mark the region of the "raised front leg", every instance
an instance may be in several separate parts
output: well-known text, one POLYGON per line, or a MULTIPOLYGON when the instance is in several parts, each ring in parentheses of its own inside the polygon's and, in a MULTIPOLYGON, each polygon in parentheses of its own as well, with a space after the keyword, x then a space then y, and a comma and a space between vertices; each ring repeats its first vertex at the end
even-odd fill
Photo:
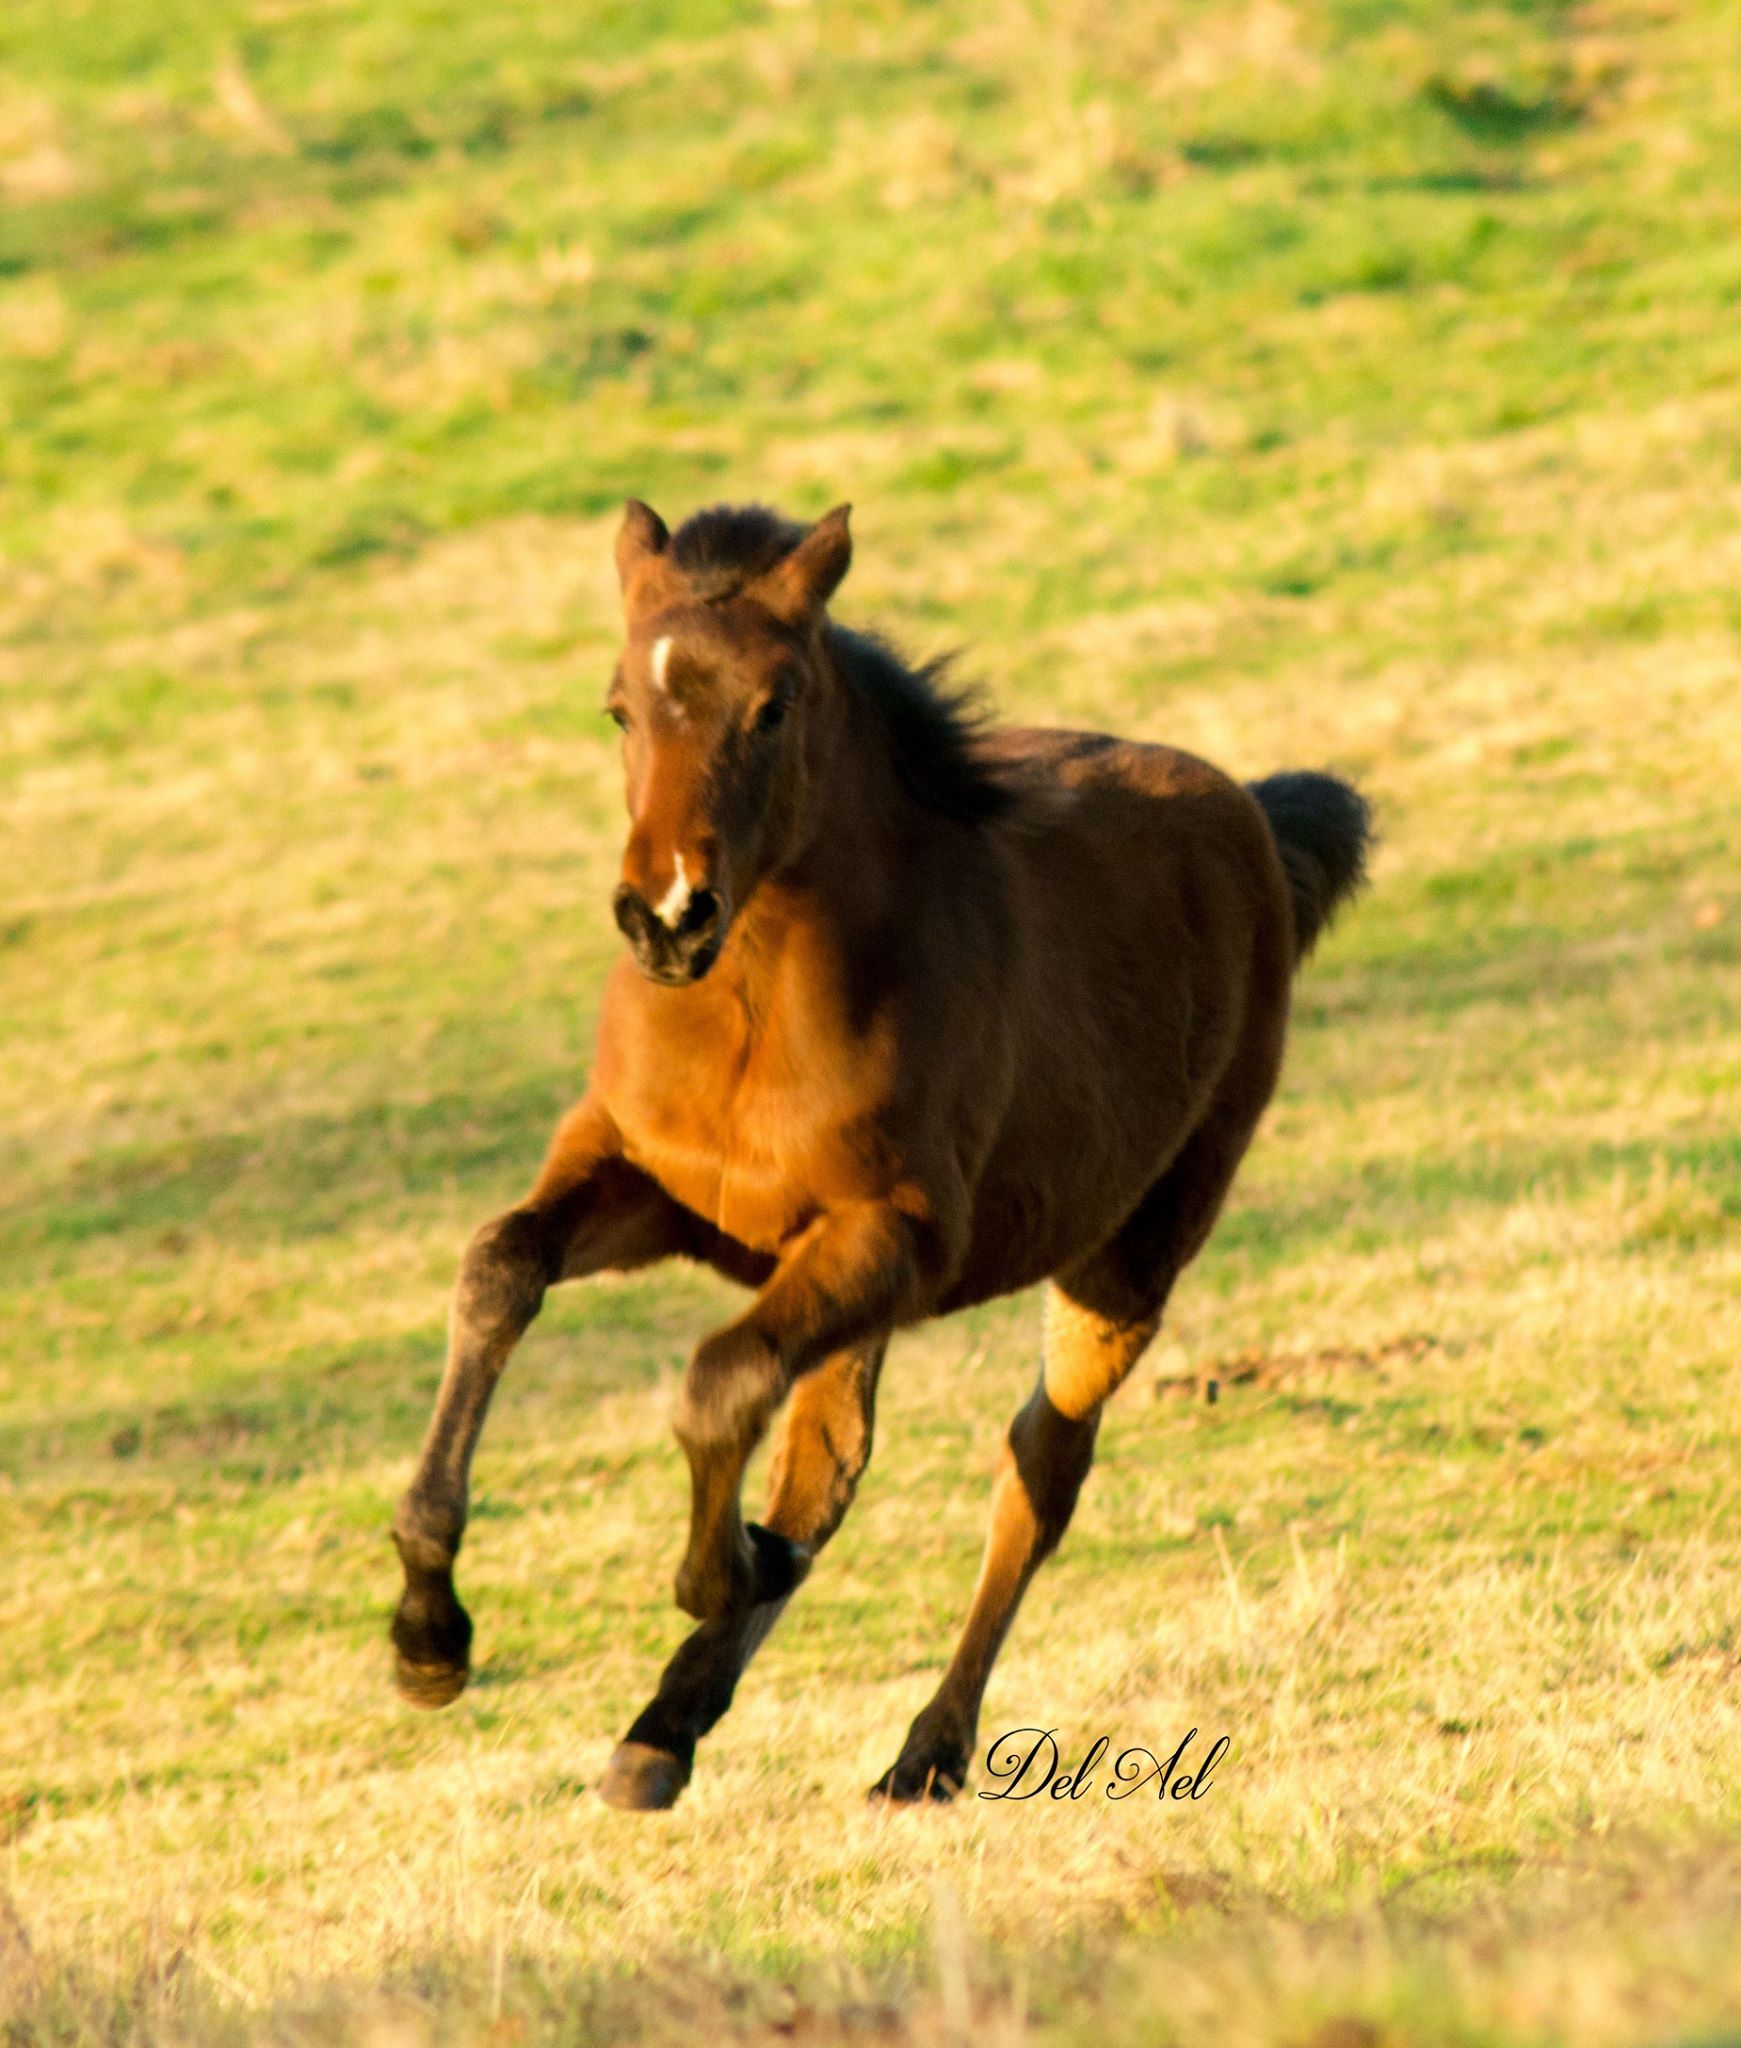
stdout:
POLYGON ((872 1341, 913 1311, 922 1282, 921 1234, 907 1215, 889 1203, 861 1203, 824 1216, 795 1244, 749 1311, 700 1345, 685 1376, 673 1422, 691 1469, 692 1509, 688 1546, 675 1583, 678 1605, 699 1620, 731 1615, 790 1594, 809 1566, 805 1546, 780 1531, 742 1523, 740 1501, 743 1470, 773 1413, 796 1379, 835 1351, 872 1341))
POLYGON ((434 1708, 450 1703, 467 1683, 472 1625, 454 1590, 452 1569, 466 1523, 470 1466, 491 1397, 514 1346, 538 1312, 550 1283, 611 1267, 631 1267, 690 1247, 688 1214, 619 1154, 614 1130, 601 1112, 584 1102, 560 1126, 544 1169, 526 1202, 483 1226, 463 1258, 451 1310, 447 1365, 413 1479, 397 1506, 392 1529, 404 1570, 404 1589, 392 1622, 397 1685, 411 1704, 434 1708))
MULTIPOLYGON (((836 1355, 799 1381, 783 1418, 770 1467, 765 1528, 815 1557, 843 1519, 871 1452, 876 1388, 884 1352, 883 1339, 836 1355)), ((614 1754, 598 1792, 611 1805, 641 1809, 670 1807, 689 1780, 696 1744, 728 1710, 739 1677, 784 1609, 782 1597, 700 1624, 668 1663, 653 1701, 637 1718, 614 1754)))

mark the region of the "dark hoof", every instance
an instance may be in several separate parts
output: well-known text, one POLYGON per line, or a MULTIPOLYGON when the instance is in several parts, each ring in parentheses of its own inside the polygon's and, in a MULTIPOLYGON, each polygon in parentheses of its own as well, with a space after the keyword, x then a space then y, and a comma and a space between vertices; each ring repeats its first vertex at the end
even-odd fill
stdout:
POLYGON ((398 1691, 409 1705, 424 1710, 437 1710, 450 1704, 465 1690, 469 1677, 468 1665, 418 1664, 396 1655, 394 1676, 398 1691))
POLYGON ((598 1796, 609 1805, 624 1810, 664 1810, 674 1806, 690 1779, 690 1766, 671 1753, 634 1741, 619 1743, 598 1786, 598 1796))
POLYGON ((414 1707, 433 1710, 450 1704, 464 1690, 468 1680, 472 1622, 449 1589, 421 1590, 415 1594, 407 1590, 394 1616, 390 1634, 395 1653, 395 1681, 402 1696, 414 1707))
POLYGON ((954 1749, 933 1749, 910 1756, 904 1755, 871 1787, 868 1798, 893 1803, 946 1803, 953 1800, 963 1788, 967 1773, 966 1759, 954 1749))

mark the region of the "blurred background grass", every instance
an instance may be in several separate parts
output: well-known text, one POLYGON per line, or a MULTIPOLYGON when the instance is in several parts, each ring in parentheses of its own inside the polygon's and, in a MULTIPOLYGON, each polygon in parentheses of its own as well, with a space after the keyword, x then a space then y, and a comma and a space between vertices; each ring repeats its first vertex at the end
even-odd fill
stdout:
POLYGON ((1737 629, 1741 626, 1741 10, 1723 0, 1581 6, 1064 0, 451 6, 446 0, 11 0, 0 20, 0 1364, 0 1984, 36 2034, 239 2028, 249 2004, 289 1997, 338 2032, 797 2027, 1002 2031, 1202 2040, 1647 2040, 1736 2011, 1728 1888, 1737 1816, 1735 1504, 1741 1207, 1737 629), (454 1258, 470 1227, 519 1191, 586 1067, 619 812, 602 692, 616 630, 609 539, 625 492, 677 515, 716 496, 857 506, 858 559, 841 608, 925 651, 960 643, 1008 712, 1173 739, 1245 772, 1328 762, 1363 778, 1385 833, 1375 886, 1302 981, 1290 1075, 1219 1235, 1180 1297, 1159 1370, 1225 1384, 1218 1406, 1130 1389, 1066 1551, 1036 1591, 994 1687, 987 1724, 1056 1723, 1068 1741, 1231 1730, 1222 1782, 1187 1818, 1087 1807, 871 1817, 858 1803, 930 1686, 965 1602, 996 1436, 1031 1367, 1033 1305, 1008 1303, 903 1343, 865 1496, 669 1819, 625 1824, 584 1792, 679 1630, 667 1596, 682 1490, 663 1415, 670 1378, 724 1295, 683 1273, 597 1284, 557 1300, 515 1366, 484 1449, 465 1573, 481 1626, 479 1686, 446 1718, 409 1719, 385 1688, 386 1516, 428 1406, 454 1258))

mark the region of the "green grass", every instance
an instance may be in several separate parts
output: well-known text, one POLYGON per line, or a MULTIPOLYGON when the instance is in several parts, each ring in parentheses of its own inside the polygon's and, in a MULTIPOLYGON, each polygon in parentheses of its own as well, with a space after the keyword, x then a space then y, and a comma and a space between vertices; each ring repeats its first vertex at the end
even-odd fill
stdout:
POLYGON ((366 2047, 695 2036, 1276 2043, 1670 2043, 1741 2025, 1732 1897, 1741 1826, 1736 1501, 1741 1344, 1741 359, 1741 11, 1726 0, 1572 6, 1070 0, 446 6, 433 0, 11 0, 0 19, 0 1997, 9 2041, 253 2040, 272 2027, 366 2047), (675 515, 720 495, 856 508, 857 562, 840 607, 926 651, 957 643, 1011 713, 1174 739, 1244 772, 1331 762, 1364 780, 1384 833, 1374 884, 1303 977, 1285 1088, 1158 1351, 1159 1372, 1219 1379, 1213 1407, 1144 1372, 1118 1403, 1071 1539, 1034 1591, 992 1687, 986 1731, 1033 1722, 1168 1746, 1193 1723, 1235 1738, 1212 1794, 1180 1811, 1090 1801, 875 1815, 860 1800, 935 1680, 971 1585, 997 1433, 1032 1369, 1034 1303, 1004 1303, 902 1341, 863 1496, 668 1818, 628 1822, 587 1791, 681 1630, 668 1596, 683 1490, 664 1415, 674 1374, 727 1295, 687 1272, 589 1284, 556 1298, 515 1364, 485 1442, 462 1576, 479 1623, 477 1685, 447 1716, 410 1716, 386 1684, 387 1519, 430 1403, 456 1252, 527 1180, 587 1065, 619 829, 614 737, 598 709, 617 631, 610 537, 630 491, 675 515))

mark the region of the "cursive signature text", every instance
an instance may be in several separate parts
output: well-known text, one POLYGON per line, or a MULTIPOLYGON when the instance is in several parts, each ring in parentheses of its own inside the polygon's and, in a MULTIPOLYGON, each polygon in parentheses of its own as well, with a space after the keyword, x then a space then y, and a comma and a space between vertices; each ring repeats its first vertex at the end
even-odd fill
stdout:
POLYGON ((1221 1735, 1186 1769, 1186 1757, 1200 1734, 1194 1726, 1165 1758, 1142 1745, 1123 1748, 1107 1764, 1112 1739, 1106 1735, 1097 1736, 1075 1769, 1064 1768, 1056 1730, 1029 1726, 996 1736, 986 1752, 985 1769, 999 1787, 977 1793, 984 1800, 1027 1800, 1044 1794, 1055 1800, 1078 1800, 1094 1788, 1101 1772, 1099 1788, 1108 1799, 1121 1800, 1148 1791, 1158 1800, 1199 1800, 1210 1790, 1212 1772, 1230 1747, 1230 1736, 1221 1735))

